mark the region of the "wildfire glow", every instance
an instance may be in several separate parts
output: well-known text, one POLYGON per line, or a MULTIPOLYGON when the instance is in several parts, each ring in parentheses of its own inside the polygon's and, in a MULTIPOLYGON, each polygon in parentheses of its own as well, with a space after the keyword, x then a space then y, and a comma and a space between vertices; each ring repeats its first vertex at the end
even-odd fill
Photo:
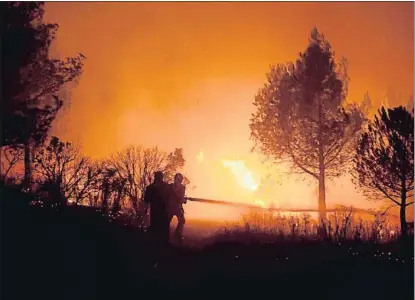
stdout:
MULTIPOLYGON (((368 90, 375 109, 379 107, 387 88, 402 94, 402 98, 388 96, 388 106, 405 105, 407 96, 414 93, 414 51, 413 4, 385 2, 372 4, 340 2, 335 4, 320 2, 294 3, 263 2, 231 3, 212 2, 162 3, 153 2, 107 3, 58 2, 46 1, 45 17, 48 22, 59 24, 58 38, 53 42, 53 55, 61 58, 73 56, 80 51, 87 56, 80 82, 73 87, 72 106, 53 123, 53 134, 66 142, 80 141, 83 155, 100 160, 130 145, 157 146, 164 151, 170 152, 176 147, 183 148, 186 163, 183 170, 196 188, 188 191, 189 196, 237 201, 254 204, 255 199, 263 199, 268 207, 291 208, 317 208, 317 196, 313 192, 316 182, 310 185, 297 182, 296 176, 279 176, 290 171, 290 165, 280 164, 269 169, 262 162, 262 154, 249 152, 254 144, 250 138, 249 118, 256 109, 252 104, 254 96, 265 83, 269 65, 295 60, 308 44, 308 35, 314 24, 325 34, 337 53, 346 57, 350 63, 349 70, 352 83, 349 87, 348 99, 360 101, 368 90), (223 166, 223 158, 245 160, 257 182, 247 176, 230 174, 223 166), (268 182, 260 181, 270 172, 276 178, 268 182), (293 10, 297 16, 295 26, 291 26, 293 10), (400 47, 381 47, 386 42, 400 47), (384 22, 391 18, 398 18, 398 22, 384 22), (98 106, 100 113, 92 113, 98 106)), ((373 207, 374 203, 366 200, 346 175, 328 184, 327 205, 341 204, 365 208, 373 207)), ((240 220, 240 211, 230 207, 187 202, 185 208, 188 219, 240 220)), ((415 210, 407 208, 411 219, 415 210)), ((232 169, 242 171, 239 166, 232 169)))
POLYGON ((254 204, 263 208, 266 208, 266 204, 263 200, 257 199, 255 201, 254 199, 254 204))
POLYGON ((202 150, 197 154, 196 158, 199 163, 202 163, 204 160, 204 153, 202 150))
POLYGON ((238 183, 242 187, 252 191, 256 191, 258 189, 259 185, 255 180, 252 175, 251 171, 246 167, 244 161, 239 160, 235 161, 227 160, 222 160, 222 164, 224 167, 229 169, 234 175, 235 176, 238 183))

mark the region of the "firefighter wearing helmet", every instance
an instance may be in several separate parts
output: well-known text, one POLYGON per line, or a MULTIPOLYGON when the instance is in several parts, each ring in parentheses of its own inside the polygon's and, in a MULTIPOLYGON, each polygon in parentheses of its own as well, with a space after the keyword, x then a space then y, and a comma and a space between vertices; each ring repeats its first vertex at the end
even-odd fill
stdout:
POLYGON ((171 189, 170 206, 169 222, 171 222, 174 216, 176 216, 178 223, 174 233, 174 237, 176 241, 181 242, 183 238, 183 232, 185 221, 184 210, 182 205, 186 203, 185 194, 185 185, 182 183, 184 178, 182 174, 178 173, 174 177, 174 182, 170 186, 171 189))
POLYGON ((163 181, 163 172, 157 171, 154 175, 154 182, 146 187, 144 198, 144 202, 150 206, 150 231, 156 239, 165 244, 169 244, 169 210, 170 186, 163 181))

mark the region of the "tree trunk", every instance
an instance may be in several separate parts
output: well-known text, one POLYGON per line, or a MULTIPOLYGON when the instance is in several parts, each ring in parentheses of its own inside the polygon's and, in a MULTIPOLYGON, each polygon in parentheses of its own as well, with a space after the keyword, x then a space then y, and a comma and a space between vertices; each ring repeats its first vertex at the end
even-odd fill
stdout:
POLYGON ((406 237, 407 235, 407 230, 406 213, 406 206, 401 205, 400 208, 400 219, 401 231, 401 235, 402 237, 406 237))
POLYGON ((64 190, 63 192, 62 183, 63 179, 62 178, 62 174, 61 174, 57 176, 56 190, 57 198, 55 201, 57 200, 59 204, 59 205, 66 206, 67 204, 67 200, 64 190))
POLYGON ((119 190, 116 197, 115 197, 112 209, 113 214, 114 213, 118 213, 121 209, 121 204, 120 206, 122 196, 122 192, 120 191, 119 190))
POLYGON ((401 197, 400 216, 401 232, 401 236, 404 237, 408 236, 407 235, 407 231, 406 212, 406 190, 405 183, 404 181, 403 186, 401 192, 401 197))
POLYGON ((326 222, 327 217, 325 212, 326 208, 325 189, 325 169, 323 153, 322 148, 319 152, 319 190, 318 201, 319 217, 320 225, 324 225, 326 222))
POLYGON ((139 203, 138 198, 137 196, 132 196, 131 199, 133 208, 137 216, 138 215, 140 214, 140 207, 139 203))
POLYGON ((28 141, 24 146, 24 174, 23 187, 26 191, 30 192, 31 190, 31 151, 30 142, 28 141))
POLYGON ((320 170, 319 181, 319 191, 318 206, 319 212, 320 222, 325 222, 327 218, 325 210, 326 210, 325 190, 325 180, 324 169, 322 170, 320 170))
POLYGON ((104 182, 104 185, 102 195, 102 210, 105 212, 107 212, 108 206, 109 191, 109 187, 104 182))
POLYGON ((319 123, 318 130, 318 145, 319 167, 319 179, 318 177, 319 185, 319 195, 318 202, 319 216, 320 228, 325 230, 326 220, 326 214, 325 209, 326 211, 325 190, 325 168, 324 157, 323 128, 323 121, 322 123, 323 115, 322 109, 322 104, 320 101, 319 105, 318 112, 319 123))

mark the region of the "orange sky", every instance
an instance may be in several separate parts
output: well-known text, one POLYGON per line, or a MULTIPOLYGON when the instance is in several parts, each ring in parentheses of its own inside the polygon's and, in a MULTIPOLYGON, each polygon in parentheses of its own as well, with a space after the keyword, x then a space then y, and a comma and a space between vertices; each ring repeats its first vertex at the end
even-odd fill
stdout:
MULTIPOLYGON (((187 162, 185 172, 197 188, 188 195, 253 202, 257 197, 277 200, 279 206, 316 206, 315 183, 307 184, 272 170, 274 180, 262 191, 253 192, 240 186, 230 170, 223 167, 221 160, 243 160, 257 182, 270 172, 261 163, 258 155, 248 153, 252 143, 249 139, 249 118, 254 109, 252 103, 254 95, 264 82, 270 64, 293 60, 305 49, 311 28, 315 25, 326 35, 338 56, 343 55, 349 60, 350 87, 349 100, 360 101, 367 90, 376 106, 389 90, 401 94, 388 102, 392 105, 407 103, 414 90, 414 3, 358 3, 354 2, 332 3, 205 3, 148 3, 49 2, 46 6, 46 20, 60 24, 57 41, 53 48, 53 54, 63 57, 82 52, 87 58, 85 69, 79 84, 72 92, 71 105, 55 125, 54 132, 65 140, 82 142, 86 155, 101 157, 132 143, 148 146, 155 145, 167 150, 182 146, 187 162), (198 161, 196 157, 201 150, 204 154, 204 161, 198 161)), ((355 192, 349 179, 343 178, 328 186, 327 204, 350 203, 363 207, 371 205, 355 192)), ((186 206, 189 216, 202 217, 220 216, 229 218, 238 214, 221 208, 207 207, 192 203, 186 206)))

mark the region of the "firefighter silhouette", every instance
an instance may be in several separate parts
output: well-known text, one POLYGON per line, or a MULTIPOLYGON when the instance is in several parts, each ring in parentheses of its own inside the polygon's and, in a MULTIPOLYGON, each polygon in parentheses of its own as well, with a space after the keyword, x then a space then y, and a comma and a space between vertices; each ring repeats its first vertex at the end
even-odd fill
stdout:
POLYGON ((167 244, 169 241, 169 235, 170 225, 169 220, 168 203, 170 195, 169 189, 169 185, 163 181, 163 172, 157 171, 154 175, 154 181, 146 188, 144 198, 144 202, 150 206, 150 233, 161 242, 167 244))
POLYGON ((175 215, 176 216, 178 223, 174 233, 174 238, 177 242, 181 242, 183 238, 183 231, 185 223, 185 219, 183 206, 186 202, 185 195, 185 186, 182 184, 183 180, 183 174, 177 173, 174 178, 174 182, 170 186, 169 209, 169 225, 175 215))

